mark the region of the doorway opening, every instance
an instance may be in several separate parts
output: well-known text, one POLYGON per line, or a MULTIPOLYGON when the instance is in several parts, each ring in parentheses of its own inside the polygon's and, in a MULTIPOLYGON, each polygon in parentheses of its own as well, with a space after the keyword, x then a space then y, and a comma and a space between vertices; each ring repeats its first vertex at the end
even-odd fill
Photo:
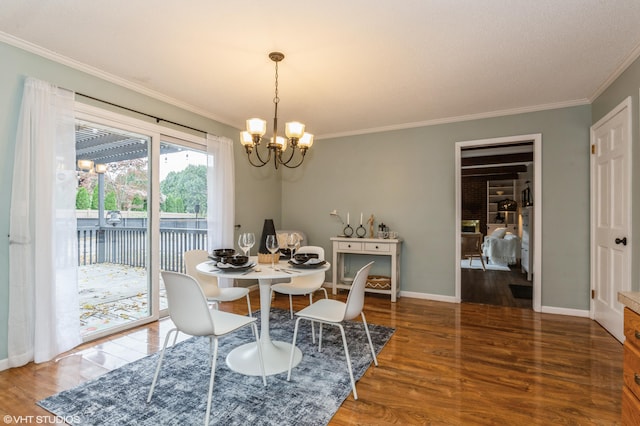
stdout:
POLYGON ((540 310, 540 234, 540 217, 537 213, 540 208, 540 156, 541 135, 518 136, 474 141, 457 142, 456 150, 456 299, 463 302, 492 304, 540 310))

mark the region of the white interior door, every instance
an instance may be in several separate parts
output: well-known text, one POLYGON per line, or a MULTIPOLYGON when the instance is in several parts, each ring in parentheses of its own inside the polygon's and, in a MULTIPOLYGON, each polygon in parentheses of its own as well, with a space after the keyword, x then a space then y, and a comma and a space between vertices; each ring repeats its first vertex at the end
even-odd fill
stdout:
POLYGON ((623 324, 623 305, 617 301, 618 292, 630 290, 631 264, 631 231, 630 227, 631 211, 630 201, 631 179, 630 161, 631 157, 631 98, 628 98, 592 127, 591 132, 592 155, 591 160, 591 259, 592 317, 620 341, 624 341, 623 324))

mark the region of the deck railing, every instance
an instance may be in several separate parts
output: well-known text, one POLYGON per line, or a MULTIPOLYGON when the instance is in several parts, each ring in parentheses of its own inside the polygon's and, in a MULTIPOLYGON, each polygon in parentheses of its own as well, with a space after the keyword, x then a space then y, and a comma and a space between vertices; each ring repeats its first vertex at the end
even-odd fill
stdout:
MULTIPOLYGON (((148 248, 148 235, 145 227, 79 227, 78 232, 78 265, 86 265, 100 263, 108 263, 121 264, 136 267, 146 267, 146 260, 148 248)), ((165 270, 184 272, 183 255, 184 251, 195 249, 207 249, 206 230, 185 228, 160 228, 160 269, 165 270)))

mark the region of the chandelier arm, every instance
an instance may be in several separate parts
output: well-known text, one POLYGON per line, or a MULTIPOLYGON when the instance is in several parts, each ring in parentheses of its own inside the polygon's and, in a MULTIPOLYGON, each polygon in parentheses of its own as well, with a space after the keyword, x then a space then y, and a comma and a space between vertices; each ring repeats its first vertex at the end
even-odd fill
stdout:
POLYGON ((282 160, 282 153, 280 153, 280 160, 281 164, 287 164, 292 160, 295 153, 296 149, 292 147, 291 152, 288 159, 285 161, 282 160))
POLYGON ((251 154, 249 153, 247 153, 248 160, 251 165, 255 167, 262 167, 269 163, 267 162, 262 162, 262 160, 258 158, 261 163, 259 164, 254 163, 252 159, 251 158, 251 154))
POLYGON ((254 150, 256 154, 256 156, 261 165, 260 167, 266 164, 270 161, 271 157, 271 149, 268 149, 268 154, 269 154, 265 161, 263 160, 259 152, 259 146, 257 145, 255 145, 255 149, 254 150))
POLYGON ((290 169, 296 168, 300 166, 303 162, 305 157, 306 151, 306 149, 301 149, 300 152, 301 152, 301 156, 300 160, 296 165, 290 166, 289 163, 291 160, 293 156, 292 154, 291 158, 286 163, 282 163, 283 165, 284 166, 290 169))
MULTIPOLYGON (((266 123, 261 120, 262 124, 255 126, 250 126, 260 130, 251 130, 248 122, 253 120, 247 120, 247 132, 241 132, 241 141, 243 144, 247 143, 247 136, 244 134, 248 132, 253 136, 253 145, 245 146, 250 164, 255 167, 262 167, 271 161, 272 156, 276 171, 281 164, 288 168, 296 168, 300 166, 304 160, 308 146, 300 147, 300 160, 294 165, 289 165, 294 159, 299 136, 287 138, 291 146, 291 152, 287 159, 283 161, 283 152, 282 148, 286 147, 286 142, 282 145, 278 140, 278 106, 280 100, 279 95, 279 76, 278 63, 284 59, 284 55, 280 52, 270 52, 269 57, 275 64, 275 91, 273 100, 274 106, 273 129, 273 133, 271 141, 267 145, 268 156, 264 161, 258 149, 259 143, 266 130, 266 123), (255 163, 251 156, 252 150, 255 150, 255 160, 259 163, 255 163)), ((307 143, 313 143, 311 138, 307 143)), ((298 127, 300 123, 295 122, 298 127)), ((304 124, 301 128, 304 129, 304 124)))

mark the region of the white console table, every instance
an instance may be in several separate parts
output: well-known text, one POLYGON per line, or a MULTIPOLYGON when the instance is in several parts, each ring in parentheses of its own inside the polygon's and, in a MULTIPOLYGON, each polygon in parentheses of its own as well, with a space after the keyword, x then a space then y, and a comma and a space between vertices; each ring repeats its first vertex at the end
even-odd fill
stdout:
POLYGON ((389 294, 392 302, 396 302, 400 292, 400 271, 401 249, 402 239, 381 239, 359 238, 331 237, 333 252, 332 287, 334 296, 337 292, 337 289, 350 289, 350 284, 343 283, 344 277, 344 255, 374 255, 389 256, 391 260, 391 272, 390 270, 391 286, 390 290, 366 288, 366 292, 389 294))

